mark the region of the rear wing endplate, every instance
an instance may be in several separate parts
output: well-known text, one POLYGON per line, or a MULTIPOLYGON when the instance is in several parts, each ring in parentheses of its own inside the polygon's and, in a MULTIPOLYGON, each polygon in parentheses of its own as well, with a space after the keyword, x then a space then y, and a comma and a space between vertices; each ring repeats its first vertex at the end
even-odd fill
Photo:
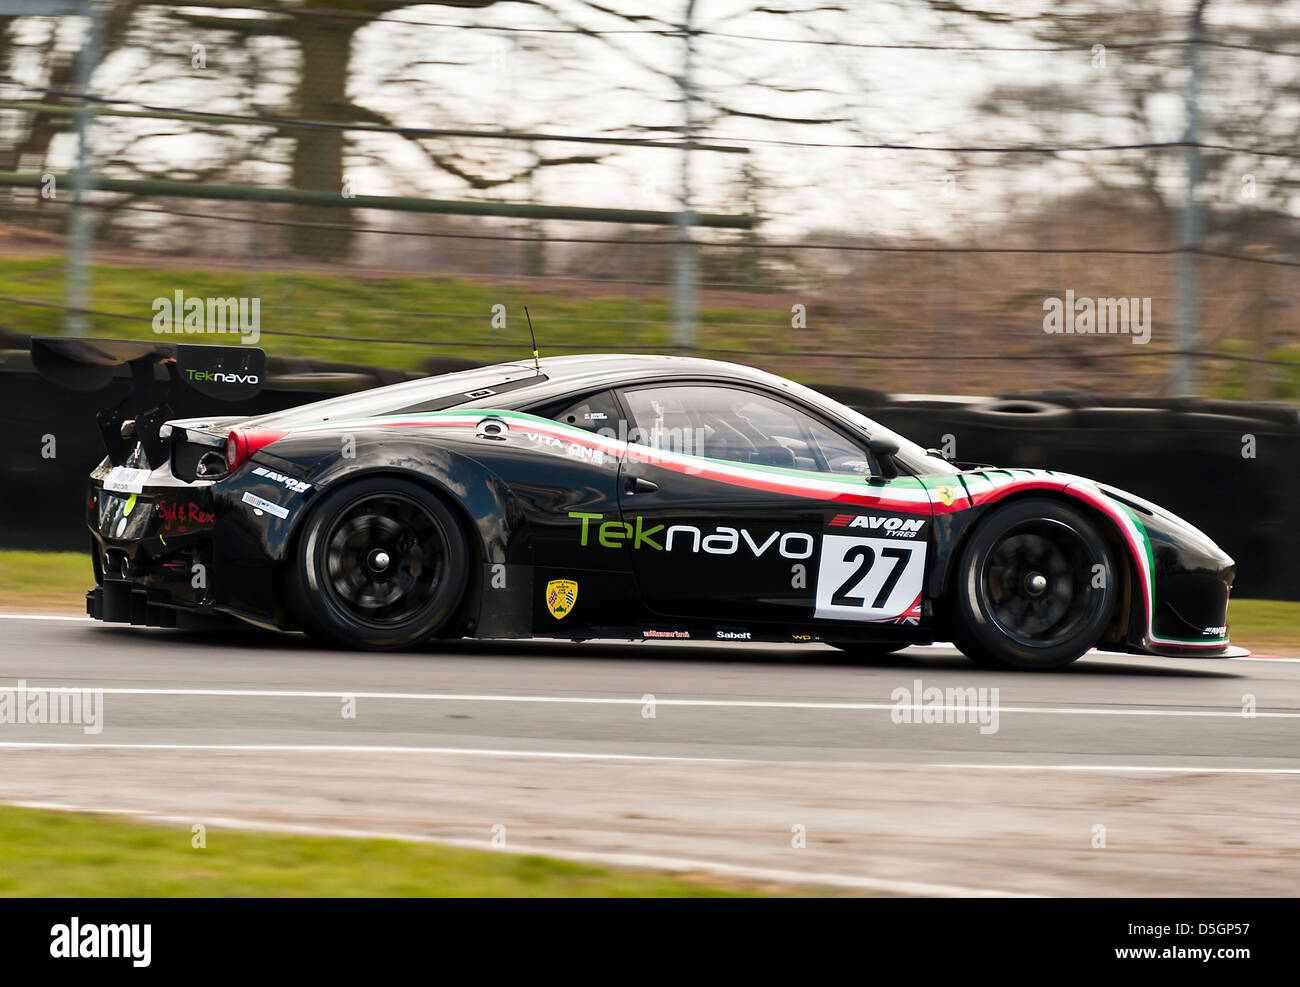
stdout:
POLYGON ((132 447, 122 435, 122 424, 131 419, 150 465, 161 466, 168 444, 160 439, 161 425, 175 415, 165 403, 172 387, 180 384, 210 398, 228 402, 248 399, 261 392, 266 373, 266 353, 257 347, 204 345, 66 337, 32 337, 30 347, 33 366, 42 377, 65 389, 87 392, 103 389, 111 383, 121 366, 129 368, 132 387, 124 400, 99 412, 96 417, 111 462, 120 466, 132 447), (167 381, 156 397, 155 367, 161 363, 167 370, 167 381))

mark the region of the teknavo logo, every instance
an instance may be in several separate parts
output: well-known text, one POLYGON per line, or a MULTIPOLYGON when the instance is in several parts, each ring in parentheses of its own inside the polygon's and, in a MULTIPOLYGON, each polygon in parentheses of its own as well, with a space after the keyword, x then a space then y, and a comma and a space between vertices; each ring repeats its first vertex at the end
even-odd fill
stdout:
POLYGON ((190 381, 201 381, 219 383, 245 384, 254 385, 259 383, 260 377, 255 374, 233 374, 221 372, 190 369, 186 369, 185 373, 190 381))
POLYGON ((787 532, 773 531, 757 540, 748 529, 716 525, 710 532, 693 525, 656 525, 646 528, 644 517, 636 516, 632 522, 604 521, 601 513, 569 512, 567 516, 581 520, 579 540, 582 547, 596 544, 605 548, 629 547, 635 550, 648 549, 658 551, 682 550, 697 554, 734 555, 744 551, 759 559, 770 552, 791 559, 805 559, 812 556, 815 546, 813 536, 803 532, 787 532))

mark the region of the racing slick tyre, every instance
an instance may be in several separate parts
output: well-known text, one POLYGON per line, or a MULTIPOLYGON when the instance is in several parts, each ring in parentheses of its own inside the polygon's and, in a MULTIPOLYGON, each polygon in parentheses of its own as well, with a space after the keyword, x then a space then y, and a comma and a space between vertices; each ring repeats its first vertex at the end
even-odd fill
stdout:
POLYGON ((470 559, 466 539, 455 517, 440 498, 416 483, 389 476, 352 482, 325 496, 313 509, 297 542, 287 586, 289 606, 300 628, 316 641, 371 650, 403 648, 435 635, 452 621, 469 581, 470 559))
POLYGON ((953 626, 954 641, 965 655, 982 665, 1029 670, 1054 670, 1073 662, 1099 641, 1114 611, 1118 583, 1111 548, 1094 523, 1077 509, 1054 500, 1035 498, 1013 502, 995 511, 980 523, 961 555, 955 575, 953 626))
POLYGON ((910 646, 908 643, 850 642, 825 641, 825 643, 844 652, 851 658, 863 661, 876 661, 883 660, 896 653, 910 646))

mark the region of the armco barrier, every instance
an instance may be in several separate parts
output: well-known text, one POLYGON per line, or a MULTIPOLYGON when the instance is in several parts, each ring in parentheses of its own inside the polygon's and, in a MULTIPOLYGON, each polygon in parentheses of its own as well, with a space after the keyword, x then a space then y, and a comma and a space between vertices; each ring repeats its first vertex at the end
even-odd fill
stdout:
MULTIPOLYGON (((932 395, 890 396, 863 388, 835 387, 826 392, 925 446, 953 447, 957 460, 1012 466, 1038 466, 1084 475, 1121 487, 1164 506, 1205 531, 1240 563, 1236 595, 1300 600, 1300 529, 1292 513, 1300 488, 1300 420, 1294 407, 1276 404, 1148 398, 1105 402, 1075 390, 969 399, 932 395)), ((125 395, 125 376, 103 392, 89 394, 60 390, 36 375, 25 350, 0 351, 0 548, 82 550, 87 544, 82 519, 86 474, 103 454, 94 413, 125 395), (45 458, 48 435, 54 438, 53 458, 45 458)), ((267 386, 254 400, 241 404, 217 404, 188 391, 170 399, 177 416, 263 413, 416 375, 361 366, 270 359, 267 386)), ((474 365, 468 361, 430 360, 429 372, 446 372, 474 365)))

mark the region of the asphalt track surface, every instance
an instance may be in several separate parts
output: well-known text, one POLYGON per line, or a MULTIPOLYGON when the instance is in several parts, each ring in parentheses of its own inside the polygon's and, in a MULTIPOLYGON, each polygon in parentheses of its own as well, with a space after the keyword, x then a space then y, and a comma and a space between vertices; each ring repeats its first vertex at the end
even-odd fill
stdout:
POLYGON ((948 648, 914 648, 883 663, 862 664, 826 647, 694 643, 459 642, 411 653, 377 655, 315 649, 305 639, 250 630, 208 635, 99 625, 89 620, 0 618, 0 687, 104 689, 102 731, 69 724, 0 723, 0 801, 124 813, 190 826, 383 835, 619 864, 704 872, 761 883, 799 884, 872 894, 1294 895, 1300 879, 1300 662, 1281 660, 1176 660, 1093 654, 1057 674, 982 671, 948 648), (949 704, 928 715, 951 722, 898 722, 937 704, 920 689, 997 689, 980 721, 949 704))

